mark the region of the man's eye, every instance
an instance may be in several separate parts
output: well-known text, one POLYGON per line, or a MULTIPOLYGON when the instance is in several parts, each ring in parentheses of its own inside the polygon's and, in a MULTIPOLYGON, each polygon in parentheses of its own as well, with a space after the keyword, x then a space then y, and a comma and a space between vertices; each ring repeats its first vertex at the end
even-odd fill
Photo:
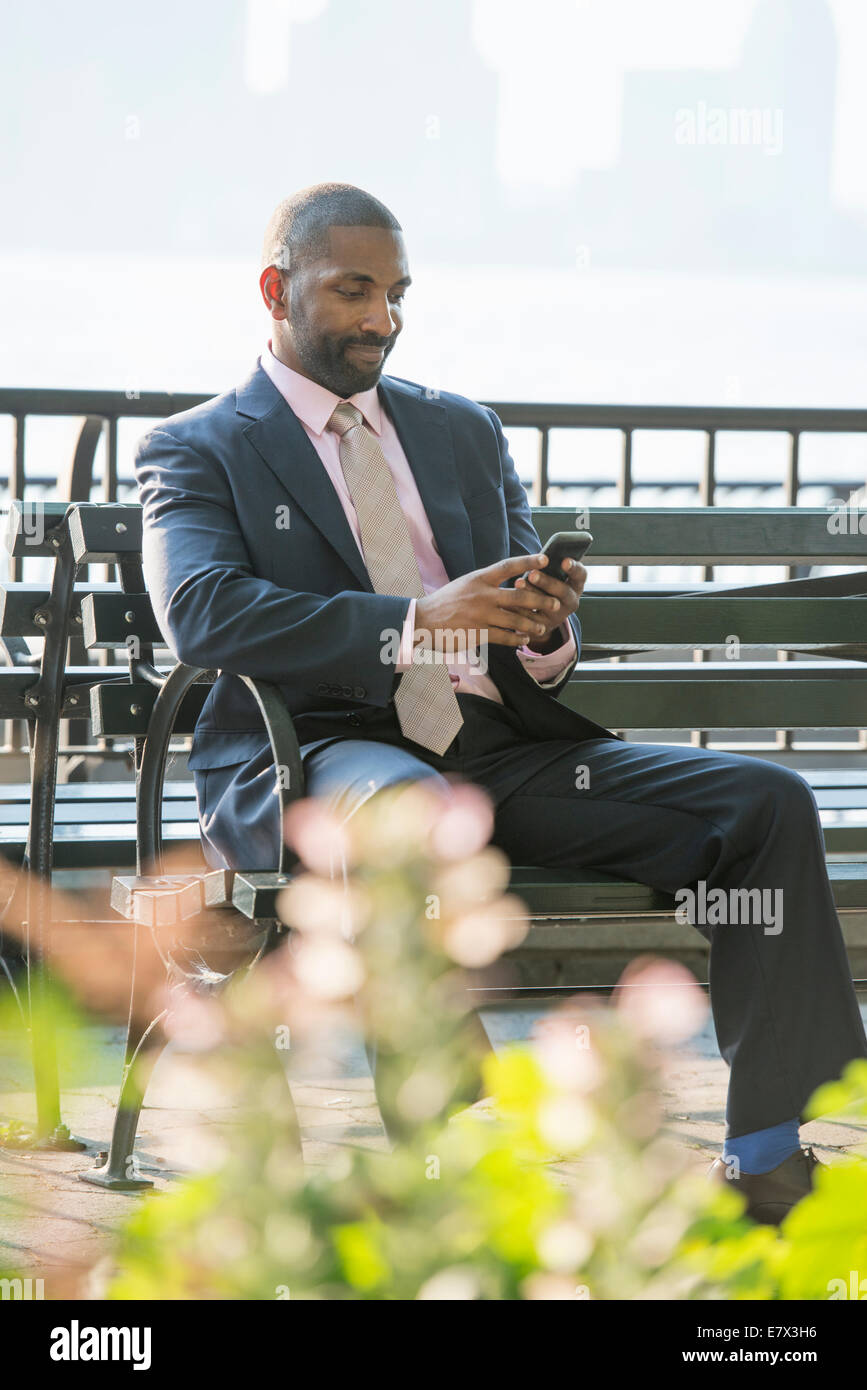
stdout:
MULTIPOLYGON (((344 297, 351 298, 363 297, 364 291, 349 291, 338 288, 337 293, 344 297)), ((390 296, 391 302, 398 303, 402 303, 405 297, 405 292, 401 292, 390 296)))

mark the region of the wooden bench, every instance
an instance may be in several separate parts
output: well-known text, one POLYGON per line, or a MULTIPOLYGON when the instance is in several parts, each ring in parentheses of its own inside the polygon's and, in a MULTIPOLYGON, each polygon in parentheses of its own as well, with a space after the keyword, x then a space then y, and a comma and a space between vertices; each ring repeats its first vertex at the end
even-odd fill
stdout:
MULTIPOLYGON (((584 654, 561 699, 611 729, 650 731, 855 730, 867 721, 867 535, 837 536, 827 529, 828 514, 818 509, 700 509, 596 509, 587 519, 595 538, 587 565, 701 565, 706 575, 712 566, 846 566, 851 573, 743 585, 712 581, 593 585, 581 602, 584 654), (671 651, 712 654, 735 636, 749 655, 733 659, 671 661, 671 651)), ((215 936, 239 918, 251 923, 251 958, 276 928, 276 896, 292 874, 288 850, 272 873, 194 873, 169 881, 162 874, 163 843, 194 832, 188 783, 163 785, 169 738, 192 730, 214 674, 183 666, 162 673, 153 666, 153 645, 159 638, 141 574, 141 516, 136 505, 71 507, 47 541, 62 573, 47 597, 54 633, 79 631, 87 651, 128 655, 127 665, 63 669, 54 656, 44 656, 41 671, 0 671, 0 717, 31 715, 36 765, 48 770, 52 741, 40 725, 69 711, 87 693, 93 734, 101 738, 126 737, 135 742, 137 774, 136 821, 128 792, 100 803, 98 783, 86 788, 92 804, 127 808, 107 817, 118 841, 135 830, 137 873, 116 878, 112 903, 137 931, 156 921, 181 924, 200 909, 212 914, 215 936), (119 564, 121 586, 73 589, 79 566, 92 560, 119 564), (46 671, 54 672, 56 698, 45 705, 46 671), (130 655, 129 636, 139 637, 138 656, 130 655)), ((644 886, 593 871, 563 874, 515 865, 511 883, 538 922, 673 913, 674 902, 644 886)), ((859 769, 815 769, 807 773, 821 806, 833 890, 839 911, 867 911, 867 778, 859 769)), ((137 1028, 130 1034, 122 1095, 108 1162, 85 1178, 113 1188, 143 1185, 130 1166, 141 1095, 130 1068, 149 1030, 137 1028)), ((303 795, 303 775, 291 721, 276 688, 249 681, 269 728, 276 763, 294 768, 280 799, 303 795)), ((544 508, 534 514, 541 537, 576 525, 574 509, 544 508)), ((4 604, 20 629, 28 601, 23 592, 8 584, 4 604)), ((30 841, 45 846, 45 824, 35 831, 30 809, 30 841)), ((30 864, 44 876, 46 855, 30 864)), ((55 833, 52 798, 51 845, 62 843, 55 833)))
MULTIPOLYGON (((748 596, 723 583, 601 585, 591 582, 581 609, 585 651, 564 700, 611 727, 629 729, 640 710, 643 728, 733 730, 740 727, 808 728, 833 715, 826 659, 785 665, 767 658, 806 635, 821 633, 823 652, 851 655, 850 607, 814 601, 834 597, 854 580, 867 590, 867 572, 754 586, 748 596), (762 663, 747 659, 704 666, 630 663, 619 667, 613 684, 610 668, 594 664, 607 653, 623 655, 679 645, 693 652, 735 632, 750 642, 756 625, 765 650, 762 663), (843 642, 829 647, 835 620, 843 642), (658 598, 679 599, 661 609, 658 598)), ((759 512, 718 509, 600 509, 591 516, 596 537, 588 565, 723 564, 865 563, 863 536, 842 539, 827 532, 826 512, 786 509, 759 512), (687 550, 681 545, 684 522, 695 537, 687 550)), ((55 867, 131 866, 136 860, 135 782, 60 783, 54 840, 55 867)), ((105 583, 74 583, 68 636, 92 653, 126 657, 126 642, 132 634, 153 648, 162 641, 146 595, 105 583)), ((16 649, 16 666, 0 667, 0 718, 32 718, 33 709, 25 704, 40 668, 26 650, 24 638, 44 635, 52 598, 49 586, 4 582, 0 586, 0 641, 16 649)), ((102 744, 144 737, 154 692, 145 681, 127 689, 127 667, 65 667, 65 684, 82 683, 82 691, 68 689, 62 714, 90 717, 90 684, 107 682, 94 711, 102 744)), ((867 771, 817 767, 801 771, 816 792, 829 852, 867 851, 867 771)), ((0 852, 17 863, 24 857, 29 819, 29 788, 18 782, 0 790, 0 852)), ((165 789, 164 836, 174 844, 192 848, 199 842, 192 782, 171 781, 165 789)), ((34 545, 20 506, 13 505, 8 543, 13 557, 57 555, 52 530, 63 525, 70 504, 44 503, 46 534, 42 544, 34 545)), ((860 661, 834 667, 839 711, 828 727, 863 721, 860 661)), ((575 522, 572 509, 540 508, 533 513, 542 538, 575 522)), ((204 693, 191 692, 177 732, 190 733, 204 693)), ((135 505, 128 507, 126 541, 140 543, 140 522, 135 505)))

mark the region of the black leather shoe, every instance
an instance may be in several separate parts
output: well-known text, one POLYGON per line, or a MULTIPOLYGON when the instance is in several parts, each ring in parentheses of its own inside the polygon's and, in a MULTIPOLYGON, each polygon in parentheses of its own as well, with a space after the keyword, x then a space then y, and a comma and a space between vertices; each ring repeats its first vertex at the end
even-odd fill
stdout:
POLYGON ((799 1201, 813 1189, 816 1169, 822 1165, 810 1147, 799 1150, 767 1173, 754 1175, 744 1173, 736 1176, 729 1170, 734 1166, 720 1157, 715 1160, 707 1175, 711 1181, 731 1183, 747 1202, 746 1215, 759 1224, 779 1225, 799 1201))

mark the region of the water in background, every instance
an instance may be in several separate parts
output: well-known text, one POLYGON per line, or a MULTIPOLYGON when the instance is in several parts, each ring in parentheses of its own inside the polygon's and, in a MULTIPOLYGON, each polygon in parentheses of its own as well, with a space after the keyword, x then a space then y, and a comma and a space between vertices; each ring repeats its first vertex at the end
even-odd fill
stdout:
MULTIPOLYGON (((405 329, 388 362, 388 372, 477 399, 662 404, 721 404, 861 407, 867 378, 867 279, 720 276, 585 269, 561 270, 415 263, 410 259, 414 282, 407 295, 405 329)), ((258 298, 256 261, 67 255, 58 266, 37 255, 0 256, 0 384, 28 386, 220 392, 244 379, 268 335, 269 320, 258 298)), ((731 434, 718 437, 719 500, 745 505, 782 505, 788 442, 784 436, 731 434), (725 482, 739 480, 765 483, 726 496, 725 482)), ((703 456, 702 435, 643 432, 634 437, 635 504, 693 504, 703 456), (641 488, 642 480, 677 482, 675 490, 641 488)), ((854 490, 867 481, 867 439, 855 436, 807 436, 801 443, 802 504, 824 505, 841 483, 854 490)), ((551 479, 611 478, 611 488, 593 494, 596 504, 614 503, 621 442, 615 431, 558 432, 551 437, 551 479)), ((27 472, 56 475, 71 456, 79 421, 34 419, 28 422, 27 472)), ((131 455, 147 423, 135 419, 119 425, 120 476, 131 484, 131 455)), ((523 478, 531 478, 537 442, 534 431, 510 430, 510 445, 523 478)), ((0 457, 11 462, 12 420, 0 416, 0 457)), ((569 490, 562 500, 579 500, 582 493, 569 490)))

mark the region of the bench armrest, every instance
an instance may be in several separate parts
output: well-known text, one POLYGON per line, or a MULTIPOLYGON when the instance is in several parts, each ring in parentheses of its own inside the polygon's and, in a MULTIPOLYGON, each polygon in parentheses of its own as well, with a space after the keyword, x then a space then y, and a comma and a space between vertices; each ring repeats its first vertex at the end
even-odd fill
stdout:
MULTIPOLYGON (((184 697, 191 686, 210 673, 206 669, 178 663, 163 681, 152 710, 138 774, 137 807, 137 872, 162 872, 162 792, 168 748, 175 722, 184 697)), ((255 698, 263 719, 270 743, 277 775, 275 792, 279 799, 281 823, 290 803, 304 795, 304 779, 300 748, 292 719, 278 687, 268 682, 248 676, 240 676, 255 698), (289 775, 283 778, 283 768, 289 775)), ((281 839, 280 859, 276 870, 282 874, 288 873, 294 858, 286 843, 281 839)))

